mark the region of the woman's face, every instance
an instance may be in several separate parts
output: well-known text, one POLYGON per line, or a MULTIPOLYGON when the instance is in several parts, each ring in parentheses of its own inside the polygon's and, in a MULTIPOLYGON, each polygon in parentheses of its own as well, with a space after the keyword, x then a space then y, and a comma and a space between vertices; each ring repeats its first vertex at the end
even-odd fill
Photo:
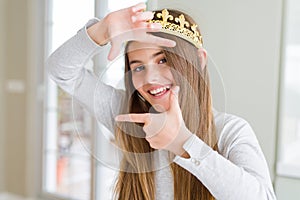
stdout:
POLYGON ((149 44, 137 42, 131 42, 128 47, 128 54, 129 64, 132 74, 132 81, 135 88, 158 112, 162 112, 169 109, 169 101, 170 89, 175 83, 174 79, 169 66, 167 65, 164 53, 162 48, 153 44, 149 44))

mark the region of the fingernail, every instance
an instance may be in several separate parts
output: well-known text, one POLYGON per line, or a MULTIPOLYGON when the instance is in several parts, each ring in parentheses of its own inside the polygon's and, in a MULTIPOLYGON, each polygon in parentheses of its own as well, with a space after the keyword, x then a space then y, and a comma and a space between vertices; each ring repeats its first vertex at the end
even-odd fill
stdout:
POLYGON ((172 47, 175 47, 176 46, 176 42, 175 41, 171 41, 170 43, 172 47))
POLYGON ((134 16, 131 17, 133 23, 137 21, 135 20, 138 19, 134 16))
POLYGON ((146 4, 144 3, 138 3, 138 4, 133 7, 132 6, 132 11, 135 12, 139 10, 144 9, 145 11, 146 7, 146 4))
POLYGON ((152 23, 150 24, 151 28, 156 29, 161 29, 162 27, 163 26, 159 23, 152 23))
POLYGON ((132 11, 135 12, 138 10, 137 6, 133 6, 135 7, 132 7, 132 11))
POLYGON ((176 86, 172 89, 175 94, 178 94, 180 89, 180 87, 178 86, 176 86))
POLYGON ((151 12, 152 16, 151 14, 151 19, 155 18, 154 17, 155 12, 151 12))
POLYGON ((119 115, 115 117, 115 121, 123 121, 124 120, 124 116, 121 116, 119 115))

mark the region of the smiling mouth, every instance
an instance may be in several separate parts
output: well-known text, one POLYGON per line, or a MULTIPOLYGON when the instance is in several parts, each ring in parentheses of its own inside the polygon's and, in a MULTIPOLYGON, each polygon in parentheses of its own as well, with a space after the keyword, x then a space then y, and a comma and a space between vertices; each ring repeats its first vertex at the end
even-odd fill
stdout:
POLYGON ((168 91, 169 91, 171 86, 167 85, 169 86, 164 86, 154 89, 148 91, 149 94, 156 97, 160 96, 164 94, 168 91))

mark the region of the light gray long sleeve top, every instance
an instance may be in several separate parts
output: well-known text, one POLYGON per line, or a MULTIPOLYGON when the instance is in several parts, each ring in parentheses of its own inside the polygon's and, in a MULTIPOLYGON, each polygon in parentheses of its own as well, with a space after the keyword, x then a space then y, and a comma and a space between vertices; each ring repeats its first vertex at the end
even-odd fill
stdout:
MULTIPOLYGON (((190 172, 200 180, 208 189, 217 200, 272 200, 276 199, 271 182, 267 164, 254 132, 248 123, 240 117, 223 113, 214 112, 218 141, 219 152, 215 151, 195 135, 194 135, 187 140, 183 147, 189 154, 191 158, 184 158, 177 155, 173 161, 190 172)), ((97 76, 83 66, 96 54, 102 51, 103 47, 98 46, 87 34, 86 28, 98 20, 92 20, 74 36, 67 41, 61 46, 47 59, 46 64, 50 76, 60 87, 71 95, 76 99, 110 130, 113 130, 114 122, 114 117, 118 114, 119 106, 119 102, 123 97, 124 92, 119 91, 112 87, 99 82, 97 76), (97 95, 102 97, 94 99, 97 95)), ((156 199, 161 200, 170 200, 174 198, 173 183, 173 178, 169 166, 156 171, 156 199)))

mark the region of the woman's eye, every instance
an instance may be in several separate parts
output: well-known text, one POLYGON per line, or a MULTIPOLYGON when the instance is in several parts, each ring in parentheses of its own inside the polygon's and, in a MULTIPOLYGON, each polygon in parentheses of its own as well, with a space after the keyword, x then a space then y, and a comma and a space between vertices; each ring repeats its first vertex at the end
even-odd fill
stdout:
POLYGON ((167 62, 166 58, 164 58, 160 60, 159 63, 160 64, 166 63, 167 62))
POLYGON ((145 66, 143 65, 136 67, 132 70, 135 72, 139 72, 145 69, 145 66))

